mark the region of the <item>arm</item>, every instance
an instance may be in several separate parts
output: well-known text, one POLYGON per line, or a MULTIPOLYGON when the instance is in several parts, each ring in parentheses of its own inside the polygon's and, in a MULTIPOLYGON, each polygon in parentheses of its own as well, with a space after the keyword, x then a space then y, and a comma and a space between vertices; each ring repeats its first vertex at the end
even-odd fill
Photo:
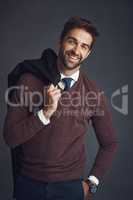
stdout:
POLYGON ((15 104, 16 103, 17 104, 21 102, 26 102, 26 104, 24 103, 20 106, 13 106, 8 104, 7 107, 7 112, 4 125, 4 137, 5 141, 9 146, 13 147, 21 144, 24 143, 29 140, 36 134, 46 127, 45 125, 49 124, 50 120, 50 118, 56 110, 57 108, 59 99, 61 95, 61 91, 52 85, 47 89, 45 87, 45 95, 47 96, 44 96, 44 84, 30 73, 29 73, 22 75, 17 84, 18 87, 23 86, 26 92, 22 92, 22 88, 21 90, 14 90, 10 101, 15 104), (39 111, 34 114, 34 106, 37 107, 43 106, 42 110, 39 111))
MULTIPOLYGON (((7 111, 4 124, 4 137, 5 141, 9 146, 13 147, 21 144, 29 140, 30 139, 42 129, 45 128, 45 127, 38 117, 31 112, 29 112, 29 108, 31 104, 31 100, 28 95, 28 98, 27 105, 15 106, 7 105, 7 111)), ((28 88, 28 92, 38 91, 38 86, 40 81, 30 74, 28 73, 23 75, 22 75, 17 84, 17 86, 27 86, 28 88)), ((11 97, 10 101, 13 103, 19 103, 24 100, 24 93, 22 94, 21 95, 20 90, 14 90, 11 97)), ((35 98, 32 98, 32 101, 37 101, 37 98, 33 97, 35 98)))
POLYGON ((100 98, 100 102, 98 106, 97 107, 98 113, 96 113, 92 116, 91 121, 92 119, 92 125, 94 129, 99 145, 99 149, 96 156, 93 166, 90 172, 90 174, 91 174, 98 178, 98 179, 101 178, 110 167, 115 153, 117 148, 117 141, 114 129, 113 130, 112 123, 111 114, 108 108, 106 98, 102 93, 102 95, 100 98))

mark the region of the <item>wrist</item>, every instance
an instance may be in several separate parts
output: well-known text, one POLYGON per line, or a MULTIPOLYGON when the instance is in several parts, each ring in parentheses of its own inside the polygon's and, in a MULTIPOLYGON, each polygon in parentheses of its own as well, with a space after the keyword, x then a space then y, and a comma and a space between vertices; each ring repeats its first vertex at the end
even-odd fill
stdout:
POLYGON ((41 110, 37 112, 37 115, 44 125, 48 125, 50 123, 50 119, 46 118, 44 114, 42 108, 41 110))
POLYGON ((49 109, 49 110, 45 108, 44 110, 43 108, 43 113, 46 119, 49 120, 50 120, 51 116, 53 115, 54 111, 49 109))
POLYGON ((93 183, 97 185, 98 187, 99 183, 99 180, 96 176, 92 175, 89 175, 88 180, 93 183))
POLYGON ((97 192, 98 186, 99 185, 97 185, 93 182, 90 181, 88 177, 85 181, 88 185, 89 189, 89 191, 91 194, 95 194, 97 192))

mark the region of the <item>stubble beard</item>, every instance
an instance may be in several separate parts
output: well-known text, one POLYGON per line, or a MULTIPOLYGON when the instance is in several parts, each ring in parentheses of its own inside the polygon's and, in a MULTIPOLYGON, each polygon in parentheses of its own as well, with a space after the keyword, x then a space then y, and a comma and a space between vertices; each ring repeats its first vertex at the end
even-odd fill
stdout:
POLYGON ((66 68, 68 70, 73 70, 77 68, 79 68, 79 67, 82 62, 82 58, 81 57, 77 59, 77 62, 73 63, 68 60, 68 54, 72 52, 70 51, 68 51, 64 53, 65 52, 61 49, 60 48, 59 54, 59 58, 62 63, 65 69, 66 68))

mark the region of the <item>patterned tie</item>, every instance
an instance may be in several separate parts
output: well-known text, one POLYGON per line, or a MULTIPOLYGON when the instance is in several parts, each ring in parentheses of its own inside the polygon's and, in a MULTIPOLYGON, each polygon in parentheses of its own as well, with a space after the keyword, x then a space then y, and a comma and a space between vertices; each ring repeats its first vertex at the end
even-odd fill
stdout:
POLYGON ((64 90, 68 90, 70 88, 71 82, 73 79, 71 78, 63 78, 62 81, 64 82, 65 86, 64 90))

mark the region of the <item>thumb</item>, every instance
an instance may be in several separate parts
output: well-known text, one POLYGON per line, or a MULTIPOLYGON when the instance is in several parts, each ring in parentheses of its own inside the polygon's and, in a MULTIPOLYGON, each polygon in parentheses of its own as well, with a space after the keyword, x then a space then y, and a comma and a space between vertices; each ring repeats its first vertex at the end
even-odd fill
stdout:
POLYGON ((55 88, 53 84, 50 84, 49 88, 48 86, 48 91, 50 91, 54 89, 55 88))

